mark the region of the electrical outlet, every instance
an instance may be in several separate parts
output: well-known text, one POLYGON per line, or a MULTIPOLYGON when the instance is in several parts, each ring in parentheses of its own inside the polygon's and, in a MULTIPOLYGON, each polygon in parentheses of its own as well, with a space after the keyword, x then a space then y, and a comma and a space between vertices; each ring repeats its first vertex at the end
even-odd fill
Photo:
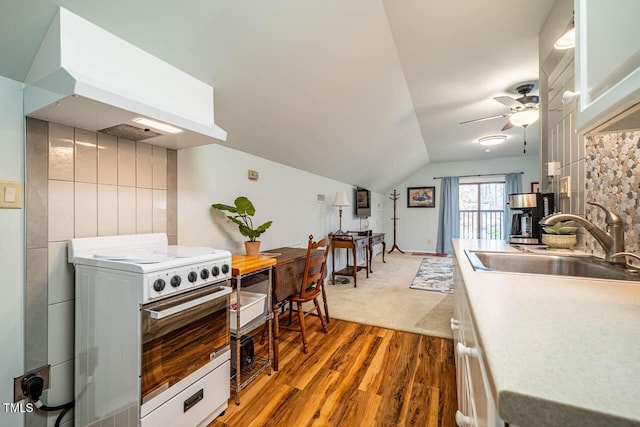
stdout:
POLYGON ((44 380, 44 390, 48 390, 49 386, 50 365, 47 365, 27 372, 21 376, 14 378, 14 403, 22 400, 27 396, 24 396, 22 389, 22 382, 23 378, 32 374, 39 376, 44 380))

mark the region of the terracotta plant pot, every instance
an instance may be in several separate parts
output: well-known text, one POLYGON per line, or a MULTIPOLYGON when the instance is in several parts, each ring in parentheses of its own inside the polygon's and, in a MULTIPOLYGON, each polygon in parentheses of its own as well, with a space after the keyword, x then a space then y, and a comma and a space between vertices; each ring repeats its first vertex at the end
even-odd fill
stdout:
POLYGON ((249 256, 258 256, 260 249, 260 241, 245 241, 245 245, 246 255, 249 256))

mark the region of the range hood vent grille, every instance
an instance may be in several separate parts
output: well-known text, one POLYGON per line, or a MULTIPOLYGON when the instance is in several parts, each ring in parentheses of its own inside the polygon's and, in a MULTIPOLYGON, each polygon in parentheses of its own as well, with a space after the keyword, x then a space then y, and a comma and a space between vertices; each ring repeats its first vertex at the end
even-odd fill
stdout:
POLYGON ((95 132, 99 131, 133 140, 145 140, 149 144, 175 150, 226 141, 227 133, 214 123, 214 92, 212 87, 169 64, 63 8, 60 8, 39 48, 26 79, 23 99, 25 116, 95 132), (180 132, 163 134, 137 129, 135 119, 141 117, 178 128, 180 132))
POLYGON ((136 141, 141 141, 150 138, 161 136, 162 134, 151 130, 147 128, 142 128, 126 124, 122 124, 98 130, 99 132, 119 138, 131 140, 136 141))

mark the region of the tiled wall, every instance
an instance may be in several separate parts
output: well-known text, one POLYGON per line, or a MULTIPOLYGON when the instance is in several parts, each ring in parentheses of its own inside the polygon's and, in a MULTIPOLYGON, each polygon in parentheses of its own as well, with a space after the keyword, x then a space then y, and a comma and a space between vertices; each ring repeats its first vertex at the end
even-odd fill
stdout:
MULTIPOLYGON (((592 136, 586 137, 586 150, 587 154, 586 169, 586 199, 591 200, 609 207, 622 217, 625 222, 625 249, 630 252, 640 254, 640 178, 640 130, 592 136)), ((604 215, 599 208, 588 206, 587 211, 587 218, 599 224, 604 224, 604 215)), ((594 253, 603 253, 595 241, 587 241, 587 248, 594 253)))
MULTIPOLYGON (((67 242, 70 238, 161 232, 168 234, 170 243, 177 242, 177 157, 175 151, 33 119, 27 119, 26 155, 27 159, 26 200, 27 230, 27 263, 25 333, 25 369, 30 370, 46 364, 51 364, 51 388, 44 397, 50 405, 62 404, 73 399, 74 306, 74 275, 72 266, 67 263, 67 242)), ((42 414, 27 414, 26 426, 53 426, 57 413, 52 413, 47 420, 42 414)), ((71 426, 70 416, 65 418, 65 426, 71 426)))

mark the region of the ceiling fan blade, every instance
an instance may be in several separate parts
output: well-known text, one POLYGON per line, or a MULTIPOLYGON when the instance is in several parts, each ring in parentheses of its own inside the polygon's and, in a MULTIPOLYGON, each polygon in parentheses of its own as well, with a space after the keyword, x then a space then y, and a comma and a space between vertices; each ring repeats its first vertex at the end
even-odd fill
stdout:
POLYGON ((501 130, 501 131, 505 131, 514 127, 514 125, 510 122, 512 121, 507 121, 507 122, 501 130))
POLYGON ((498 97, 494 97, 493 99, 511 109, 521 109, 525 107, 521 102, 512 98, 508 96, 500 96, 498 97))
POLYGON ((501 118, 509 116, 512 113, 506 113, 504 114, 498 115, 476 119, 471 120, 462 122, 459 123, 461 124, 465 124, 469 123, 482 121, 489 120, 497 118, 501 118))

